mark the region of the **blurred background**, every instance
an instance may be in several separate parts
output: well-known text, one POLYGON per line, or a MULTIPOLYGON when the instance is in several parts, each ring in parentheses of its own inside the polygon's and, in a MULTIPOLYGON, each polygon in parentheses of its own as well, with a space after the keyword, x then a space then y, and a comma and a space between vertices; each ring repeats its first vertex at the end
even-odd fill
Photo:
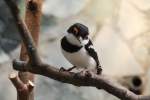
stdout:
MULTIPOLYGON (((150 0, 44 0, 42 11, 43 15, 41 25, 41 30, 39 48, 40 54, 44 61, 48 63, 56 66, 59 68, 63 66, 69 67, 72 65, 62 56, 60 48, 60 39, 65 35, 67 30, 69 26, 77 22, 82 23, 89 27, 90 35, 94 43, 94 45, 98 53, 103 70, 103 74, 107 75, 120 84, 123 85, 132 91, 138 94, 143 94, 145 95, 150 94, 150 34, 150 0)), ((0 1, 0 100, 16 100, 16 91, 14 87, 8 78, 8 74, 9 74, 13 71, 11 63, 13 58, 19 58, 20 46, 20 42, 21 40, 18 34, 17 28, 14 26, 13 20, 5 3, 1 0, 0 1)), ((120 100, 115 97, 102 90, 98 90, 92 87, 76 87, 72 85, 58 82, 45 77, 36 75, 35 100, 88 100, 120 100)), ((19 6, 23 17, 24 9, 24 0, 16 0, 19 6)))

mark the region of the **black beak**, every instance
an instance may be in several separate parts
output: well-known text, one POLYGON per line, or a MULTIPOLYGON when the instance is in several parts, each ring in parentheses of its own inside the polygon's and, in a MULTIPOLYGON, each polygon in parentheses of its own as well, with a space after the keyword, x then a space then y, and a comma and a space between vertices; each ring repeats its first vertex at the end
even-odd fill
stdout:
POLYGON ((81 43, 80 39, 79 38, 81 37, 76 37, 79 42, 81 43))

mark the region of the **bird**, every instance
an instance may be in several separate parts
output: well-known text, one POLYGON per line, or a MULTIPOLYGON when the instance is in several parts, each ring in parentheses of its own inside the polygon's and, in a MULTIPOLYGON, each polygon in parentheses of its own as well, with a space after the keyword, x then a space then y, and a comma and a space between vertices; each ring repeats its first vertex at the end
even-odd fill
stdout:
MULTIPOLYGON (((68 28, 67 33, 61 40, 61 49, 62 53, 67 60, 74 66, 70 68, 66 71, 70 71, 74 69, 75 68, 79 68, 96 70, 97 75, 98 74, 101 74, 102 70, 98 57, 97 53, 94 48, 93 44, 90 38, 89 37, 89 32, 88 27, 80 23, 76 23, 72 25, 68 28)), ((61 69, 65 70, 64 68, 61 69)))

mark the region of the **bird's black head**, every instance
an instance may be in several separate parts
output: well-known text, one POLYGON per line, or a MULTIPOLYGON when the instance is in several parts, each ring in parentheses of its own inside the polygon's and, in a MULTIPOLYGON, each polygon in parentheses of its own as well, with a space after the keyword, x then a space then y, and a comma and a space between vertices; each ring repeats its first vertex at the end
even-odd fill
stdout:
POLYGON ((89 32, 88 27, 85 26, 85 25, 78 23, 76 23, 72 25, 67 31, 69 34, 73 34, 76 38, 80 38, 81 37, 84 41, 84 39, 88 39, 89 32))

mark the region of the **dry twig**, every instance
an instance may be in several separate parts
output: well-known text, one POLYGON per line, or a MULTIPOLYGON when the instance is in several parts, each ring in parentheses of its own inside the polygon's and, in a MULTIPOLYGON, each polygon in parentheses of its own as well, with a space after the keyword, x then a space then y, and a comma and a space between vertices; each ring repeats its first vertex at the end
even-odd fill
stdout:
MULTIPOLYGON (((24 97, 20 99, 22 100, 27 100, 28 98, 28 93, 26 92, 29 92, 33 90, 34 86, 35 85, 31 82, 33 81, 29 81, 25 84, 22 82, 16 73, 11 73, 9 76, 9 78, 13 84, 16 88, 18 93, 19 93, 18 96, 19 97, 24 97)), ((17 98, 19 99, 21 98, 17 98)))

